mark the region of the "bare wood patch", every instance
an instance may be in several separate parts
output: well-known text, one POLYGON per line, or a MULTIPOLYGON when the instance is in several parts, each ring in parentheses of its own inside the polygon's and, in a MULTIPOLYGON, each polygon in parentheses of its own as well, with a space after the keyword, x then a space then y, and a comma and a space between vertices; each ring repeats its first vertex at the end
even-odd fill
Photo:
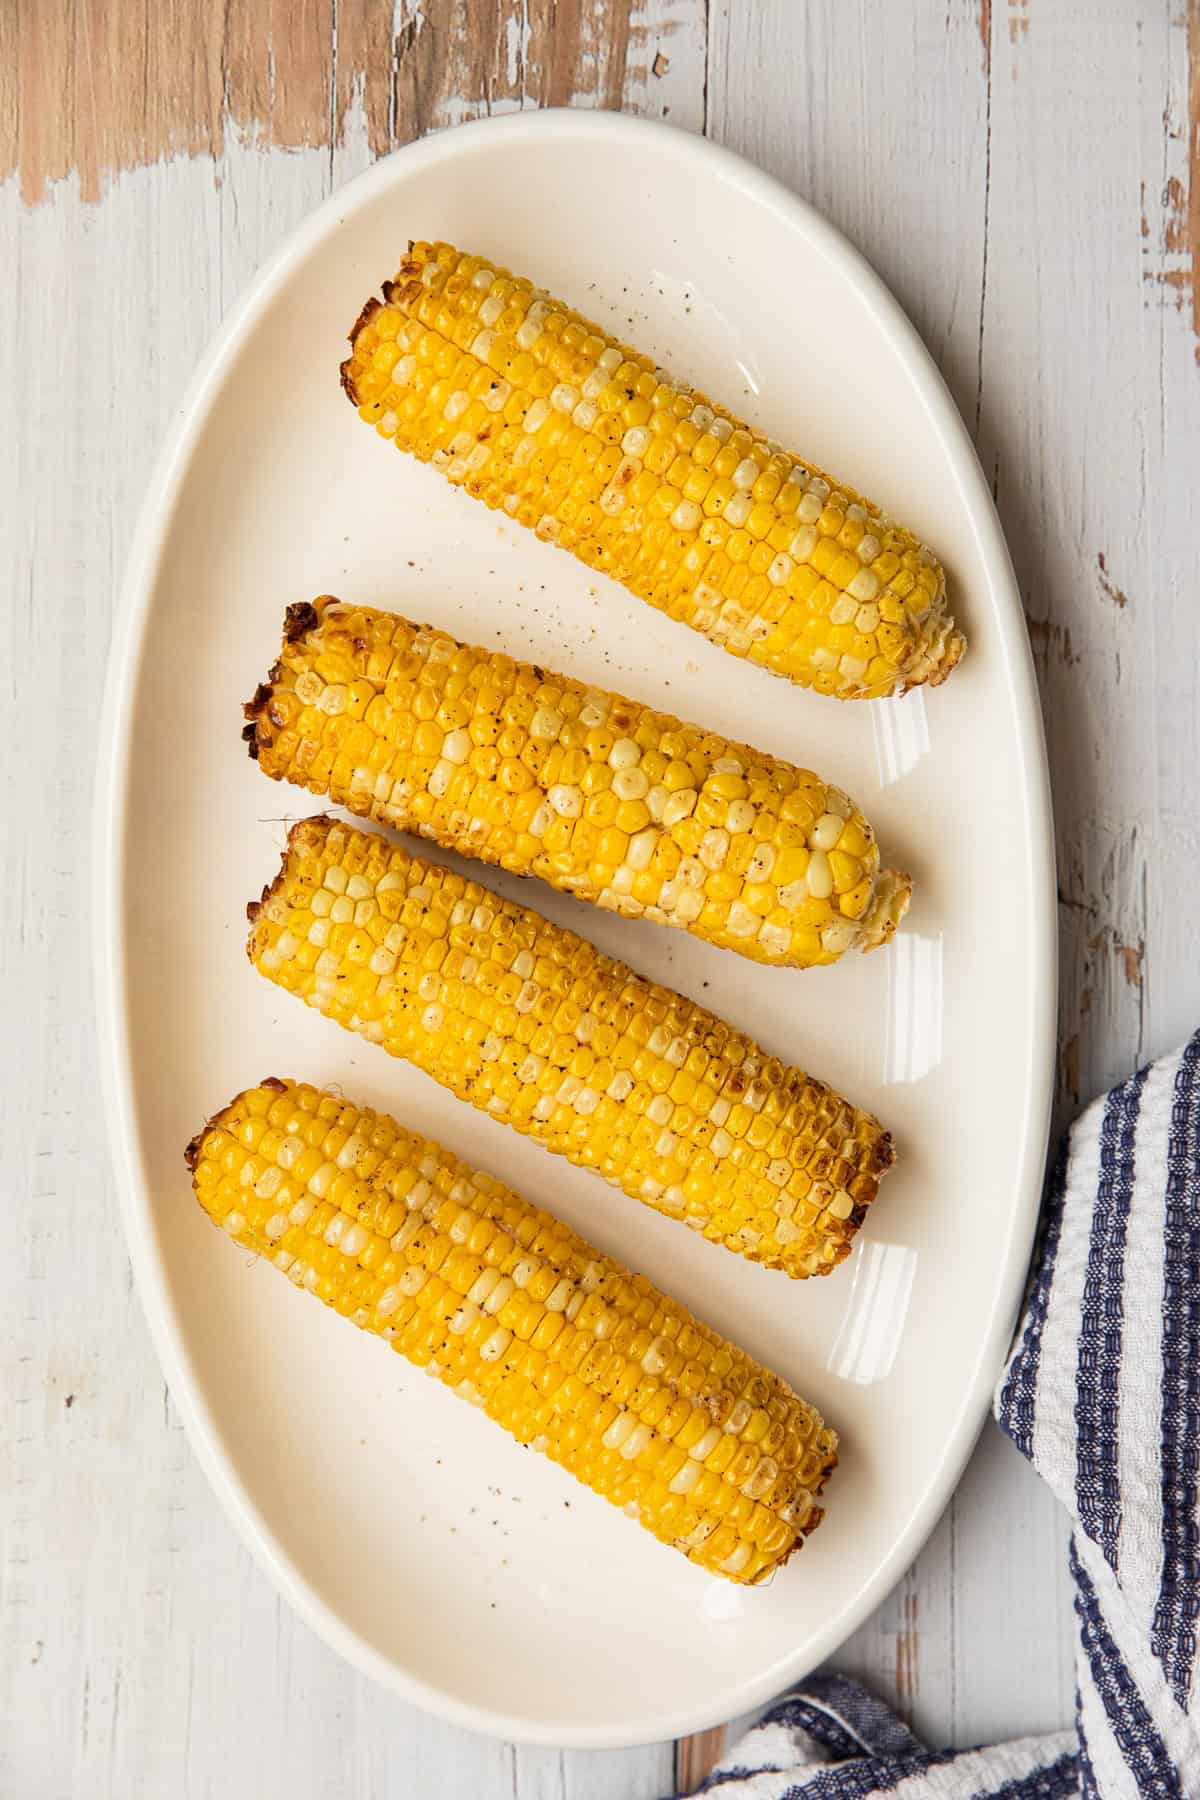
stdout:
POLYGON ((1105 596, 1121 609, 1127 608, 1130 597, 1113 581, 1109 572, 1105 554, 1101 551, 1097 558, 1100 586, 1105 596))
POLYGON ((121 0, 9 0, 0 6, 0 179, 18 171, 24 200, 38 203, 52 184, 77 170, 84 200, 96 201, 113 174, 178 154, 219 156, 231 127, 269 146, 296 149, 340 144, 352 109, 361 104, 371 151, 378 155, 428 130, 498 110, 575 103, 667 114, 672 99, 691 102, 689 68, 703 88, 693 43, 702 33, 704 0, 445 0, 121 0), (668 46, 677 35, 689 51, 672 80, 668 46))
POLYGON ((913 1706, 919 1694, 920 1656, 919 1593, 910 1576, 906 1580, 901 1599, 901 1616, 895 1644, 895 1690, 898 1707, 905 1717, 911 1718, 913 1706))
POLYGON ((676 1765, 675 1776, 677 1789, 682 1794, 691 1794, 710 1774, 726 1751, 727 1727, 722 1726, 679 1739, 676 1744, 676 1765))

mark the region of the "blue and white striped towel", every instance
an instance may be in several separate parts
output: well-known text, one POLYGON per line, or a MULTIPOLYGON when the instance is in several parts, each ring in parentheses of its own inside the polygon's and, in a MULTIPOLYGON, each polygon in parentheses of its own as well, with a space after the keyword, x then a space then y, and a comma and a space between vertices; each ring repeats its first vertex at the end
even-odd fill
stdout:
POLYGON ((1069 1563, 1075 1583, 1077 1694, 1075 1730, 965 1752, 931 1753, 880 1702, 843 1677, 818 1677, 786 1697, 732 1750, 699 1790, 727 1800, 864 1800, 881 1793, 903 1800, 1053 1800, 1074 1795, 1105 1800, 1183 1800, 1200 1795, 1200 1654, 1200 1041, 1200 1032, 1181 1051, 1138 1073, 1086 1111, 1072 1131, 1047 1193, 1041 1234, 1016 1341, 994 1401, 998 1423, 1040 1472, 1075 1520, 1069 1563))

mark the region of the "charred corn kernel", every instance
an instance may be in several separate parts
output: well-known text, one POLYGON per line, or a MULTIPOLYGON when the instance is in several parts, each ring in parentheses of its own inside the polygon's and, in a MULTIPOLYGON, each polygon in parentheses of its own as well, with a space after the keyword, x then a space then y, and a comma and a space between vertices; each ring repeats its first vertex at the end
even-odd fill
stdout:
POLYGON ((366 422, 490 506, 498 507, 731 651, 799 683, 842 698, 875 697, 945 680, 966 646, 948 610, 944 572, 927 548, 853 491, 778 446, 534 287, 446 244, 413 243, 383 301, 369 300, 351 332, 352 353, 342 367, 343 388, 366 422))
POLYGON ((705 1569, 746 1585, 765 1582, 822 1519, 818 1498, 837 1460, 837 1436, 787 1384, 558 1221, 393 1120, 310 1086, 272 1078, 243 1093, 206 1125, 185 1152, 196 1196, 209 1217, 237 1242, 485 1411, 521 1443, 539 1450, 705 1569), (777 1429, 770 1453, 756 1422, 765 1406, 777 1429), (323 1169, 342 1171, 335 1201, 324 1200, 323 1169), (318 1152, 318 1167, 306 1176, 299 1144, 318 1152))
POLYGON ((365 817, 422 835, 479 860, 531 875, 602 907, 676 926, 759 961, 792 966, 831 962, 847 948, 869 949, 889 938, 910 901, 910 878, 883 868, 872 830, 843 794, 814 774, 621 697, 456 641, 394 615, 346 606, 327 596, 288 608, 281 659, 246 708, 249 751, 272 778, 290 780, 365 817), (328 709, 322 667, 335 665, 356 689, 368 682, 375 693, 348 735, 343 719, 328 709), (494 734, 499 761, 479 760, 466 747, 494 734), (853 926, 825 937, 824 926, 853 926))
POLYGON ((575 934, 443 867, 423 863, 375 834, 320 816, 293 826, 278 876, 252 911, 249 956, 260 972, 310 1006, 432 1075, 455 1094, 668 1215, 679 1215, 687 1199, 691 1224, 712 1241, 796 1277, 826 1273, 842 1261, 893 1157, 891 1141, 877 1121, 798 1069, 784 1065, 701 1007, 603 955, 575 934), (304 948, 342 902, 354 908, 360 924, 313 961, 304 948), (808 1196, 820 1179, 826 1186, 801 1223, 776 1211, 779 1190, 797 1183, 808 1196), (355 954, 359 937, 378 946, 369 959, 355 954))

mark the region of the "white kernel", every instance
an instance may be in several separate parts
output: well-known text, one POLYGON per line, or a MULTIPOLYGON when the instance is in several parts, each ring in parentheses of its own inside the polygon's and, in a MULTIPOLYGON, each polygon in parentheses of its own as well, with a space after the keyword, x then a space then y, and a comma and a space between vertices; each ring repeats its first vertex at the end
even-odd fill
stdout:
POLYGON ((764 921, 759 932, 758 940, 764 949, 773 954, 787 954, 791 947, 791 934, 787 929, 764 921))
POLYGON ((640 767, 631 766, 618 769, 613 778, 612 789, 618 800, 637 800, 644 799, 650 788, 649 778, 640 767))
POLYGON ((443 409, 445 418, 452 422, 461 416, 468 409, 470 402, 470 397, 467 392, 460 390, 452 394, 443 409))
POLYGON ((574 1110, 581 1116, 587 1117, 595 1113, 600 1101, 600 1095, 595 1089, 584 1086, 574 1101, 574 1110))
POLYGON ((541 990, 537 983, 530 981, 526 981, 519 992, 514 1005, 519 1014, 524 1015, 531 1011, 540 996, 541 990))
POLYGON ((688 500, 682 500, 674 509, 670 521, 673 528, 680 531, 696 531, 701 524, 702 516, 699 506, 688 500))
POLYGON ((868 533, 859 542, 856 553, 861 561, 865 564, 873 562, 880 552, 881 546, 878 538, 868 533))
POLYGON ((605 1448, 619 1451, 633 1433, 637 1424, 636 1416, 626 1410, 618 1413, 604 1434, 601 1441, 605 1448))
POLYGON ((626 1071, 620 1071, 612 1077, 607 1090, 608 1097, 619 1103, 627 1099, 632 1092, 634 1085, 633 1079, 626 1071))
MULTIPOLYGON (((822 498, 807 491, 796 509, 795 517, 801 525, 814 526, 824 510, 822 498)), ((793 546, 792 555, 798 554, 793 546)), ((813 538, 814 544, 816 535, 814 531, 813 538)))
POLYGON ((734 901, 730 906, 727 922, 729 932, 733 935, 743 937, 756 936, 759 926, 759 916, 739 901, 734 901))
POLYGON ((291 1224, 301 1227, 307 1223, 314 1209, 315 1202, 310 1196, 306 1195, 296 1201, 289 1211, 288 1218, 291 1224))
POLYGON ((668 1124, 672 1116, 674 1109, 673 1103, 667 1095, 661 1094, 655 1096, 647 1109, 647 1116, 653 1124, 662 1126, 668 1124))
POLYGON ((767 571, 768 580, 774 585, 779 586, 785 583, 795 567, 793 560, 788 554, 780 553, 773 560, 767 571))
POLYGON ((691 1458, 699 1463, 703 1463, 716 1447, 720 1441, 722 1434, 719 1428, 712 1425, 691 1448, 688 1453, 691 1458))
POLYGON ((721 828, 710 828, 705 834, 699 848, 699 860, 711 871, 717 871, 724 863, 728 852, 729 842, 728 834, 721 828))
POLYGON ((719 1129, 714 1134, 710 1147, 713 1155, 719 1158, 727 1156, 733 1148, 733 1140, 730 1134, 723 1129, 719 1129))
POLYGON ((444 759, 439 759, 435 764, 429 778, 429 794, 435 798, 442 798, 447 791, 454 772, 455 765, 444 759))
POLYGON ((809 893, 812 897, 819 900, 827 899, 833 894, 833 877, 828 858, 824 850, 817 848, 811 853, 806 873, 806 880, 809 893))
POLYGON ((664 1159, 669 1158, 674 1154, 678 1144, 678 1138, 668 1130, 661 1133, 655 1143, 655 1153, 664 1159))
POLYGON ((568 414, 574 411, 580 400, 580 395, 578 389, 568 383, 558 383, 549 396, 551 406, 561 412, 568 414))
POLYGON ((706 877, 704 866, 697 857, 683 857, 676 873, 676 881, 693 889, 703 889, 706 877))
POLYGON ((758 478, 761 471, 758 463, 752 457, 747 457, 742 460, 734 471, 732 478, 735 488, 747 491, 751 489, 758 478))
POLYGON ((715 760, 712 765, 712 773, 717 774, 728 774, 742 777, 745 773, 745 765, 739 757, 733 756, 726 756, 715 760))
POLYGON ((361 1223, 354 1221, 345 1232, 342 1238, 340 1247, 343 1254, 348 1257, 357 1257, 369 1242, 370 1234, 361 1223))
POLYGON ((662 784, 657 784, 650 788, 645 797, 645 802, 653 820, 658 824, 663 821, 667 803, 670 797, 670 791, 662 784))
POLYGON ((829 954, 840 955, 853 946, 859 935, 859 928, 855 923, 848 921, 836 921, 822 928, 821 937, 822 947, 829 954))
POLYGON ((536 1083, 546 1066, 544 1058, 531 1052, 523 1060, 518 1067, 516 1072, 517 1080, 523 1084, 536 1083))
POLYGON ((504 1276, 497 1283, 488 1296, 483 1309, 487 1314, 494 1316, 498 1314, 513 1292, 515 1285, 509 1276, 504 1276))
POLYGON ((628 429, 621 441, 621 448, 624 454, 631 458, 641 458, 651 443, 652 433, 642 425, 628 429))
MULTIPOLYGON (((538 432, 549 416, 550 408, 548 402, 543 398, 538 398, 530 406, 524 417, 523 428, 526 433, 533 434, 538 432)), ((521 337, 518 333, 518 343, 521 337)))
POLYGON ((864 603, 875 601, 879 594, 881 585, 879 579, 871 569, 863 567, 853 578, 848 585, 847 592, 857 600, 864 603))
POLYGON ((550 805, 561 818, 578 818, 582 811, 582 796, 579 788, 571 784, 557 784, 549 789, 547 796, 550 805))
POLYGON ((768 879, 774 865, 776 854, 774 846, 765 843, 759 845, 753 855, 747 869, 747 880, 752 883, 762 883, 768 879))
POLYGON ((397 387, 406 387, 411 383, 416 371, 416 357, 410 354, 401 357, 393 367, 391 374, 391 383, 397 387))
POLYGON ((632 1460, 641 1454, 648 1446, 652 1440, 653 1433, 650 1427, 644 1423, 639 1422, 622 1447, 620 1453, 625 1460, 632 1460))
POLYGON ((857 608, 855 601, 849 595, 841 594, 830 609, 829 620, 832 625, 839 626, 851 623, 856 616, 857 608))
POLYGON ((589 430, 598 415, 598 409, 593 399, 584 396, 572 412, 572 421, 574 425, 584 430, 589 430))
POLYGON ((495 280, 495 272, 486 266, 482 266, 472 275, 471 284, 474 289, 484 292, 488 292, 495 280))
POLYGON ((688 925, 698 919, 704 907, 703 892, 694 888, 687 888, 679 894, 674 907, 674 918, 688 925))
POLYGON ((814 847, 825 852, 836 848, 844 828, 844 820, 835 813, 825 812, 816 822, 809 834, 814 847))
POLYGON ((709 428, 711 434, 717 438, 720 443, 725 443, 732 434, 733 428, 732 424, 728 419, 721 417, 715 417, 709 428))
POLYGON ((471 345, 471 352, 478 360, 486 362, 494 341, 494 331, 483 329, 478 332, 471 345))
POLYGON ((824 501, 828 499, 831 490, 829 482, 822 476, 814 474, 808 478, 808 492, 824 501))
POLYGON ((626 854, 625 867, 637 871, 643 870, 649 866, 659 834, 654 829, 647 829, 631 837, 626 854))
POLYGON ((526 828, 529 835, 535 838, 541 838, 549 828, 554 816, 551 806, 543 801, 536 809, 526 828))
POLYGON ((376 1303, 375 1312, 378 1317, 388 1317, 398 1309, 402 1297, 399 1287, 395 1285, 389 1285, 380 1295, 376 1303))
POLYGON ((441 981, 439 975, 431 970, 421 977, 417 987, 418 997, 427 1002, 436 1000, 441 988, 441 981))
POLYGON ((325 949, 328 944, 331 928, 331 921, 326 918, 315 918, 309 928, 308 935, 308 942, 318 949, 325 949))
POLYGON ((723 516, 728 523, 736 529, 744 525, 750 514, 753 504, 749 493, 740 492, 732 496, 725 508, 723 516))
POLYGON ((789 546, 789 553, 796 563, 807 563, 818 541, 818 534, 813 524, 802 524, 795 534, 789 546))
POLYGON ((878 606, 871 604, 865 604, 860 606, 855 618, 855 626, 857 631, 865 636, 872 633, 878 628, 880 621, 880 612, 878 606))
POLYGON ((482 1306, 501 1279, 500 1272, 492 1266, 483 1270, 469 1289, 466 1298, 471 1305, 482 1306))
POLYGON ((851 682, 861 681, 867 672, 868 662, 864 659, 845 654, 840 659, 839 668, 842 675, 851 682))
POLYGON ((748 832, 753 825, 756 815, 754 806, 746 799, 738 799, 730 803, 725 818, 725 827, 729 833, 735 835, 748 832))
POLYGON ((662 823, 669 828, 681 822, 691 814, 695 807, 698 797, 697 790, 690 788, 677 790, 669 795, 663 810, 662 823))
POLYGON ((336 925, 352 923, 354 915, 354 904, 348 894, 338 895, 331 905, 329 914, 330 924, 336 925))
POLYGON ((507 1328, 497 1327, 479 1347, 480 1358, 487 1362, 497 1361, 508 1348, 512 1340, 512 1333, 507 1328))
POLYGON ((494 327, 498 322, 504 310, 504 301, 502 295, 490 295, 480 306, 478 316, 481 324, 486 327, 494 327))
POLYGON ((525 351, 531 350, 537 342, 542 333, 542 324, 540 318, 536 319, 528 317, 522 323, 515 334, 516 342, 519 348, 525 351))
POLYGON ((620 365, 623 358, 620 350, 613 345, 603 350, 597 360, 597 368, 611 376, 620 365))
POLYGON ((609 766, 616 770, 628 769, 641 761, 641 750, 633 739, 623 738, 615 742, 608 756, 609 766))
POLYGON ((674 1476, 669 1484, 669 1492, 678 1495, 686 1495, 699 1481, 701 1473, 700 1465, 689 1458, 674 1476))
POLYGON ((531 736, 539 739, 556 740, 563 726, 563 715, 553 707, 538 707, 531 719, 529 729, 531 736))
POLYGON ((444 1009, 439 1005, 435 1004, 428 1007, 423 1011, 421 1021, 423 1029, 427 1032, 434 1033, 440 1030, 444 1023, 444 1009))

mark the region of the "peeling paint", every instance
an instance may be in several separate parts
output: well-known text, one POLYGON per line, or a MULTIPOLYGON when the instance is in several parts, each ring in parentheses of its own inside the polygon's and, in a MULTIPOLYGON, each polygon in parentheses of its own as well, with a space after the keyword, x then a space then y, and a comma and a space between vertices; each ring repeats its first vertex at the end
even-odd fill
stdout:
POLYGON ((915 1586, 906 1584, 901 1600, 901 1619, 895 1647, 895 1691, 899 1710, 906 1716, 911 1716, 913 1704, 919 1693, 920 1645, 919 1616, 919 1595, 915 1586))
POLYGON ((1130 987, 1141 989, 1143 982, 1143 963, 1145 946, 1144 940, 1135 945, 1117 943, 1114 948, 1122 961, 1125 980, 1130 987))
POLYGON ((1030 0, 1008 0, 1008 31, 1009 43, 1014 46, 1028 34, 1030 26, 1030 0))
MULTIPOLYGON (((17 171, 24 201, 42 202, 54 183, 77 171, 84 201, 97 202, 114 174, 179 154, 219 157, 231 131, 265 146, 289 149, 342 145, 351 108, 361 104, 371 151, 378 155, 438 125, 506 106, 558 106, 582 99, 613 109, 629 101, 628 86, 666 75, 671 61, 651 40, 638 0, 499 0, 484 9, 470 0, 395 0, 312 0, 300 8, 279 0, 82 0, 71 6, 0 3, 0 181, 17 171), (481 97, 465 111, 461 95, 481 97)), ((652 37, 659 41, 684 22, 686 6, 677 19, 659 20, 652 37)))
POLYGON ((724 1753, 728 1728, 720 1726, 676 1741, 675 1776, 677 1789, 683 1793, 690 1793, 705 1781, 724 1753))
POLYGON ((1129 605, 1129 597, 1112 579, 1109 573, 1105 554, 1101 552, 1097 557, 1100 584, 1103 594, 1122 610, 1129 605))

